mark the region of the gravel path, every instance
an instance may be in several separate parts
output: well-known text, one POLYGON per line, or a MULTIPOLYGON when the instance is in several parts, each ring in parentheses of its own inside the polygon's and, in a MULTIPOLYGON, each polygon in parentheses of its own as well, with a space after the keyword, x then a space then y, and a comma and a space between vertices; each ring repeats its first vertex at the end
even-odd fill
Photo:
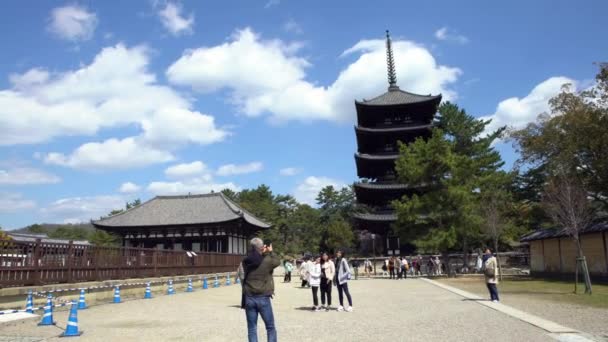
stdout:
MULTIPOLYGON (((592 335, 599 340, 608 341, 608 309, 585 306, 566 302, 562 302, 545 299, 538 296, 522 293, 510 293, 503 293, 500 298, 502 303, 524 311, 592 335)), ((442 280, 442 282, 452 286, 484 296, 488 296, 487 291, 468 282, 448 280, 442 280)))
MULTIPOLYGON (((279 339, 285 341, 476 341, 553 341, 544 331, 473 302, 435 286, 416 279, 400 280, 358 280, 350 283, 354 301, 354 312, 310 312, 311 296, 310 290, 297 288, 295 283, 283 284, 275 277, 277 295, 273 302, 279 339)), ((80 329, 85 332, 78 340, 91 341, 246 341, 246 324, 244 314, 237 305, 240 301, 240 286, 233 286, 216 289, 201 290, 188 294, 182 293, 172 296, 158 296, 151 300, 133 300, 118 304, 99 305, 79 312, 80 329)), ((53 337, 62 333, 58 327, 36 327, 37 321, 27 321, 0 327, 0 340, 9 336, 33 339, 37 336, 53 342, 61 339, 53 337)), ((65 327, 67 311, 55 312, 55 319, 60 327, 65 327)), ((265 332, 260 318, 259 330, 260 340, 265 341, 265 332)), ((333 294, 337 303, 337 292, 334 287, 333 294)))

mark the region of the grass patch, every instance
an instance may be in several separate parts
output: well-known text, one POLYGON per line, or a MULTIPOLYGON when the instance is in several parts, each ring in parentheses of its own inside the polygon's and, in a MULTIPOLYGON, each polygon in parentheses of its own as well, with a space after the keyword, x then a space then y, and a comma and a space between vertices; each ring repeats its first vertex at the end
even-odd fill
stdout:
MULTIPOLYGON (((574 288, 574 282, 568 282, 559 280, 555 280, 531 278, 519 278, 515 279, 504 279, 499 285, 499 293, 506 296, 516 296, 531 297, 537 299, 576 304, 586 306, 604 308, 608 308, 608 285, 604 284, 592 284, 593 295, 588 295, 584 294, 584 284, 579 284, 577 294, 573 294, 574 288)), ((488 296, 487 289, 482 278, 451 278, 438 280, 441 282, 479 295, 488 296)))

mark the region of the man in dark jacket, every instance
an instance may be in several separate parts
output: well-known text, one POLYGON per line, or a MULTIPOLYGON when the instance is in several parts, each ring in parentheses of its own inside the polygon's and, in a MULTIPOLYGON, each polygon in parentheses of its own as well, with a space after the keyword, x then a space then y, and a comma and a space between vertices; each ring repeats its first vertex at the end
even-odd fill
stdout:
POLYGON ((248 329, 248 336, 249 342, 257 342, 257 324, 258 314, 263 318, 267 332, 268 341, 273 342, 277 341, 277 334, 275 326, 272 307, 270 299, 274 293, 274 282, 272 274, 274 269, 280 265, 280 258, 272 253, 273 249, 271 244, 265 245, 260 238, 255 238, 250 241, 251 247, 254 253, 259 253, 262 257, 261 263, 255 267, 245 267, 245 280, 243 285, 243 289, 245 296, 245 307, 248 329))

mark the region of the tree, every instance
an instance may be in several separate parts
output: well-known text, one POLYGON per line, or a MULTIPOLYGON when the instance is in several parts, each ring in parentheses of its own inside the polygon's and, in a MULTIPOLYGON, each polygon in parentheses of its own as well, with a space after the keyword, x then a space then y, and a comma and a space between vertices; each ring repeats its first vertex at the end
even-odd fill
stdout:
POLYGON ((354 238, 355 237, 351 226, 340 216, 336 215, 330 219, 327 225, 327 240, 326 244, 329 252, 334 252, 340 249, 344 249, 349 250, 353 246, 354 238))
POLYGON ((94 245, 99 246, 114 246, 118 245, 119 238, 115 235, 109 233, 102 230, 97 229, 89 235, 88 241, 94 245))
POLYGON ((483 232, 492 242, 494 251, 497 257, 500 281, 502 279, 502 272, 499 255, 499 242, 510 224, 508 216, 509 211, 509 207, 513 202, 510 194, 506 189, 509 184, 507 173, 497 173, 497 177, 487 187, 483 187, 480 194, 481 199, 479 207, 483 221, 481 228, 483 232))
MULTIPOLYGON (((571 236, 576 244, 578 252, 577 262, 576 277, 578 277, 578 271, 579 267, 582 269, 585 282, 585 293, 592 294, 591 282, 585 258, 580 241, 580 233, 593 221, 593 211, 589 203, 587 191, 580 180, 569 175, 563 174, 551 178, 547 185, 543 202, 547 212, 556 224, 562 228, 567 234, 571 236)), ((579 279, 575 279, 575 291, 579 279)))
POLYGON ((539 115, 536 121, 519 130, 509 132, 515 146, 521 156, 517 164, 537 173, 543 186, 548 178, 557 176, 565 171, 578 178, 593 199, 596 204, 601 206, 604 211, 608 211, 608 158, 604 158, 608 153, 608 121, 608 64, 600 64, 600 70, 596 77, 596 85, 589 90, 574 92, 569 85, 565 85, 562 92, 550 101, 551 113, 543 113, 539 115))
POLYGON ((492 142, 502 134, 503 128, 489 134, 483 134, 490 121, 473 118, 455 105, 447 103, 438 108, 441 114, 439 128, 433 129, 432 136, 426 140, 420 138, 408 145, 400 144, 400 155, 396 163, 398 178, 401 183, 422 185, 423 189, 420 194, 407 195, 393 203, 398 215, 398 219, 394 227, 404 241, 413 241, 418 248, 425 251, 446 253, 459 245, 465 253, 465 264, 469 241, 479 240, 482 220, 478 209, 479 201, 479 190, 483 183, 495 175, 503 164, 498 152, 492 148, 492 142))

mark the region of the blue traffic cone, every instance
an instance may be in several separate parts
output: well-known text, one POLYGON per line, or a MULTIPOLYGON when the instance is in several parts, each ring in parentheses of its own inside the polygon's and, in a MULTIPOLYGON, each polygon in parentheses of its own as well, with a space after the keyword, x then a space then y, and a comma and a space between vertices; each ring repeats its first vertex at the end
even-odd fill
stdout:
POLYGON ((119 286, 115 286, 114 297, 113 303, 121 303, 120 288, 119 286))
POLYGON ((173 285, 173 280, 169 280, 167 293, 168 295, 172 295, 176 293, 175 292, 173 285))
POLYGON ((145 294, 144 299, 150 299, 152 298, 151 291, 150 283, 148 282, 146 286, 145 294))
POLYGON ((226 281, 225 284, 226 286, 230 286, 231 285, 231 281, 229 273, 226 277, 226 281))
POLYGON ((64 333, 59 336, 61 337, 81 336, 82 332, 78 330, 78 320, 77 315, 78 309, 77 305, 75 301, 72 301, 71 306, 69 317, 67 324, 66 329, 64 333))
POLYGON ((188 279, 188 283, 187 287, 186 292, 193 292, 193 290, 192 279, 190 278, 188 279))
POLYGON ((203 284, 202 288, 204 289, 208 289, 208 284, 206 275, 203 279, 203 284))
POLYGON ((236 275, 235 276, 235 284, 240 284, 241 282, 239 276, 238 278, 238 274, 236 275))
POLYGON ((78 304, 78 310, 87 309, 87 306, 85 300, 85 290, 83 289, 81 289, 80 294, 80 296, 78 304))
POLYGON ((219 283, 217 274, 216 273, 214 282, 213 287, 215 288, 219 287, 219 283))
POLYGON ((28 290, 28 295, 26 301, 26 313, 33 313, 33 295, 31 289, 29 292, 28 290))
POLYGON ((38 325, 40 326, 53 325, 56 323, 53 320, 53 309, 52 296, 50 293, 47 297, 47 303, 44 307, 44 312, 42 320, 38 325))

